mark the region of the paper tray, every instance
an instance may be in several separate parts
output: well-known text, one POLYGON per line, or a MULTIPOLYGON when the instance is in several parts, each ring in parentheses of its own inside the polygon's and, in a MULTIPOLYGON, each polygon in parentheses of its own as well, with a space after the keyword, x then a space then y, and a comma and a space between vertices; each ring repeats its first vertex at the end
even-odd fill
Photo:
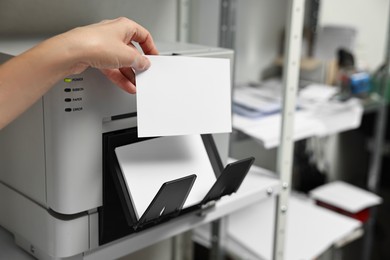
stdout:
MULTIPOLYGON (((138 217, 131 199, 129 191, 116 155, 115 150, 118 147, 129 145, 145 144, 149 141, 155 140, 159 138, 138 138, 136 128, 132 128, 106 133, 103 136, 103 206, 99 208, 99 244, 103 244, 135 232, 134 227, 138 221, 138 217)), ((201 139, 205 149, 206 157, 212 167, 213 181, 210 182, 210 187, 216 179, 216 175, 219 175, 223 167, 211 135, 202 135, 201 139)), ((200 209, 194 205, 185 209, 181 214, 194 213, 200 209)), ((151 193, 152 197, 157 193, 151 193)), ((163 181, 159 185, 161 188, 163 181)), ((182 175, 188 175, 187 172, 182 175)), ((166 179, 171 180, 172 178, 166 179)))
MULTIPOLYGON (((103 141, 104 159, 104 185, 111 189, 105 189, 101 214, 102 223, 112 220, 118 221, 118 215, 122 214, 121 225, 131 233, 169 220, 174 217, 189 213, 193 214, 205 210, 205 205, 210 206, 211 202, 236 191, 241 183, 254 159, 250 158, 230 164, 224 168, 211 135, 202 135, 167 137, 149 138, 137 138, 137 128, 133 128, 104 134, 103 141), (163 183, 174 181, 190 175, 196 175, 196 180, 188 196, 183 208, 177 207, 181 211, 174 214, 163 215, 144 225, 139 226, 139 220, 152 201, 163 183), (120 201, 120 211, 116 205, 117 216, 111 212, 109 204, 117 203, 120 201), (112 194, 115 189, 116 197, 112 194)), ((108 224, 113 229, 118 229, 114 224, 108 224)), ((104 233, 101 237, 107 237, 104 233)), ((108 239, 102 239, 103 243, 108 239)), ((104 230, 108 231, 107 226, 104 230)))

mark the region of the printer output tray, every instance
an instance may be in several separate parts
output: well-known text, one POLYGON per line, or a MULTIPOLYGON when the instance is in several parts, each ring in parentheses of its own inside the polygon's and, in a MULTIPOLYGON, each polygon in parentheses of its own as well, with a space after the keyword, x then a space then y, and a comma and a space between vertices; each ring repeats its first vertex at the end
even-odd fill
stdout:
MULTIPOLYGON (((175 201, 176 205, 169 205, 177 210, 170 209, 164 214, 167 205, 165 196, 170 196, 171 191, 165 190, 163 197, 159 197, 158 193, 155 197, 159 205, 155 205, 155 200, 148 206, 153 208, 153 217, 148 216, 146 220, 138 217, 116 155, 114 150, 118 147, 145 141, 160 137, 144 138, 138 138, 137 133, 137 128, 131 128, 107 133, 103 134, 103 206, 99 208, 99 244, 104 244, 132 233, 137 232, 181 215, 198 213, 206 209, 205 205, 212 201, 217 200, 222 196, 230 194, 236 191, 239 187, 253 161, 253 158, 245 159, 235 163, 230 164, 224 169, 215 144, 211 134, 201 135, 204 146, 209 160, 217 180, 204 198, 198 204, 181 209, 195 179, 194 175, 193 177, 187 176, 187 181, 171 180, 181 187, 180 199, 175 201)), ((163 184, 159 192, 163 189, 166 184, 163 184)))
MULTIPOLYGON (((145 138, 138 138, 136 126, 133 128, 126 129, 105 133, 103 135, 103 206, 99 208, 99 244, 104 244, 132 233, 140 231, 151 226, 153 226, 149 224, 141 227, 137 226, 139 220, 127 188, 115 151, 117 147, 133 144, 150 140, 159 137, 145 138)), ((202 135, 202 140, 213 171, 215 175, 219 175, 222 169, 222 163, 211 135, 202 135)), ((194 213, 202 209, 192 206, 190 210, 180 211, 178 215, 190 213, 194 213)), ((154 224, 170 220, 166 217, 154 222, 154 224)))

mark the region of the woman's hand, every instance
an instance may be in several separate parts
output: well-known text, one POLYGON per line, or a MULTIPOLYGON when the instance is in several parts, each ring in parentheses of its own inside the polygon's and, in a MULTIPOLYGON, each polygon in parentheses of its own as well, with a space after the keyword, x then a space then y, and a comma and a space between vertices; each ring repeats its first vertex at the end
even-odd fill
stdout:
POLYGON ((82 72, 88 67, 98 68, 109 78, 116 84, 127 92, 132 93, 136 92, 133 70, 138 71, 146 70, 150 65, 149 60, 138 51, 132 43, 137 41, 145 54, 153 55, 158 53, 157 49, 149 32, 144 28, 138 24, 126 18, 119 18, 114 20, 106 20, 99 23, 77 28, 58 36, 71 48, 71 51, 76 53, 78 58, 70 69, 70 74, 77 74, 82 72))

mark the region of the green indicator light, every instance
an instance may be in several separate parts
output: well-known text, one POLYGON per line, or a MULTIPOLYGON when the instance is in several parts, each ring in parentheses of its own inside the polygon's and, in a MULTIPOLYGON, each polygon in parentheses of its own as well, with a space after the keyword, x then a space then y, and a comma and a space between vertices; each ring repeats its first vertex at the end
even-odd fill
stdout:
POLYGON ((65 77, 64 82, 68 83, 72 82, 72 79, 70 78, 66 78, 65 77))

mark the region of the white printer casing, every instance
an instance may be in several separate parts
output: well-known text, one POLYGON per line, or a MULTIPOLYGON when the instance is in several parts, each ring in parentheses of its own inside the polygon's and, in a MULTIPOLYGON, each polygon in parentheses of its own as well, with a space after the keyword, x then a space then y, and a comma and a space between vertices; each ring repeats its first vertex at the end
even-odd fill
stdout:
MULTIPOLYGON (((98 221, 98 208, 102 206, 102 137, 103 133, 136 126, 136 117, 126 117, 136 112, 136 96, 128 94, 113 84, 97 69, 89 69, 78 75, 73 75, 59 82, 28 110, 12 123, 0 131, 0 224, 15 235, 16 242, 35 257, 49 259, 58 259, 79 256, 99 246, 98 239, 99 228, 98 221)), ((232 50, 179 43, 160 44, 157 47, 162 55, 180 55, 229 58, 233 67, 233 58, 234 54, 232 50)), ((32 46, 31 41, 17 40, 19 41, 5 41, 0 44, 0 63, 32 46)), ((214 135, 221 158, 226 161, 228 154, 229 134, 214 135)))

